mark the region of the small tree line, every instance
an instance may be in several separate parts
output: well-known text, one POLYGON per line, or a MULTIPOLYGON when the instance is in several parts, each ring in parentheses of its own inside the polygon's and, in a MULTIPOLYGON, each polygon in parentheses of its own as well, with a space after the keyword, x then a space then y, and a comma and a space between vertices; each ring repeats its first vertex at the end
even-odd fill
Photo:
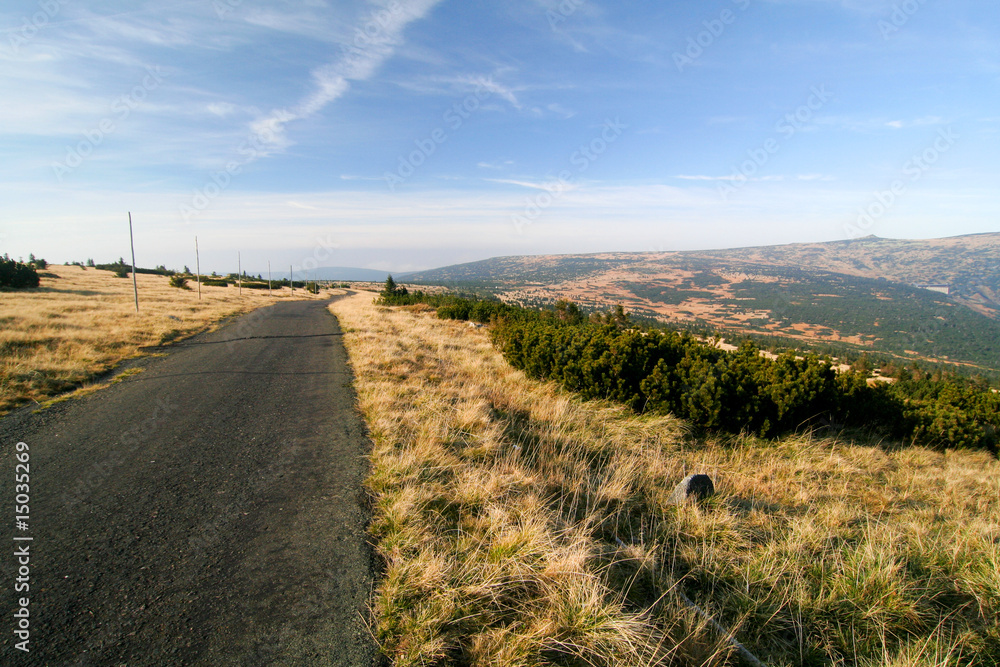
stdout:
MULTIPOLYGON (((0 288, 32 288, 40 286, 40 278, 37 271, 49 267, 48 262, 31 254, 27 261, 12 259, 6 253, 0 259, 0 288)), ((219 275, 215 272, 208 276, 202 276, 201 284, 205 286, 227 286, 242 278, 242 288, 257 289, 291 287, 297 289, 302 289, 317 295, 320 289, 319 282, 313 281, 291 280, 287 277, 268 281, 259 274, 255 277, 244 271, 240 275, 235 272, 225 275, 219 275)), ((164 264, 151 268, 135 267, 135 273, 140 274, 168 276, 170 286, 182 289, 190 289, 189 282, 194 275, 186 265, 182 271, 168 269, 164 264)), ((132 272, 132 266, 121 257, 117 261, 109 263, 96 263, 91 257, 84 261, 71 261, 67 265, 109 271, 119 278, 129 278, 132 272)))
POLYGON ((716 341, 704 341, 687 332, 641 328, 632 323, 622 307, 586 316, 573 303, 563 300, 550 309, 531 310, 497 301, 454 295, 429 295, 419 291, 409 292, 393 283, 395 289, 382 291, 378 302, 387 305, 428 304, 436 308, 439 318, 490 322, 493 343, 511 365, 537 379, 552 380, 588 399, 598 398, 619 401, 637 412, 671 413, 701 428, 734 433, 746 432, 768 437, 814 427, 857 428, 897 441, 946 448, 984 448, 996 453, 1000 439, 1000 395, 982 378, 969 379, 954 374, 922 372, 917 366, 893 383, 869 382, 869 369, 864 362, 845 372, 836 372, 831 361, 809 353, 786 352, 769 359, 753 341, 744 341, 736 351, 721 350, 716 341))

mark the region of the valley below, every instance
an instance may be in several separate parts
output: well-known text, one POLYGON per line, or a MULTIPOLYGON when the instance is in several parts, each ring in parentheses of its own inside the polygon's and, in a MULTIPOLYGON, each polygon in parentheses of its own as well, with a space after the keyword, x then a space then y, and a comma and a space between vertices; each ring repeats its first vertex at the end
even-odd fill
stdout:
POLYGON ((754 336, 768 344, 855 355, 871 352, 899 361, 941 363, 971 372, 1000 373, 1000 234, 981 234, 943 239, 904 241, 871 237, 849 241, 696 252, 613 253, 496 258, 414 274, 407 280, 443 284, 526 306, 549 306, 562 299, 574 302, 586 312, 601 311, 620 303, 631 315, 679 328, 718 332, 728 338, 754 336))

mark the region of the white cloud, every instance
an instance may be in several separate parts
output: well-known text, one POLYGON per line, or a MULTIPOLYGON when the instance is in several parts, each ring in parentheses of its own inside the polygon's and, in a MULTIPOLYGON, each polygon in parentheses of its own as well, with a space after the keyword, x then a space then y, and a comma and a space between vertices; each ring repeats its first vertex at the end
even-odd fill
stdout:
POLYGON ((814 124, 832 127, 836 127, 850 131, 859 132, 867 132, 880 131, 885 128, 900 129, 938 125, 946 124, 947 120, 939 116, 926 116, 914 118, 899 118, 891 119, 844 115, 817 116, 814 120, 814 124))
POLYGON ((513 89, 498 83, 491 77, 484 77, 480 76, 470 80, 470 84, 496 95, 505 100, 518 110, 522 109, 522 106, 514 92, 513 89))
POLYGON ((736 180, 738 176, 732 175, 717 176, 699 175, 689 175, 679 174, 674 177, 682 180, 703 181, 725 181, 736 180))
POLYGON ((562 117, 564 119, 568 119, 577 115, 576 111, 568 109, 557 103, 551 103, 546 106, 547 111, 562 117))
POLYGON ((250 124, 256 137, 264 137, 274 150, 289 146, 291 142, 287 136, 286 127, 289 123, 312 116, 343 95, 350 87, 350 81, 363 81, 371 77, 383 63, 391 57, 402 41, 402 33, 410 23, 425 16, 441 0, 398 0, 385 7, 375 7, 356 29, 352 43, 345 44, 342 58, 313 71, 315 89, 295 106, 289 109, 278 109, 250 124))
POLYGON ((510 179, 482 179, 488 182, 515 185, 530 189, 541 190, 549 192, 558 192, 563 193, 574 189, 578 187, 568 182, 555 180, 549 181, 536 181, 538 182, 510 179))
POLYGON ((938 116, 927 116, 908 120, 895 120, 884 123, 885 125, 896 129, 901 129, 905 127, 919 127, 933 125, 939 125, 944 123, 944 119, 938 116))
POLYGON ((477 163, 477 166, 485 169, 502 170, 509 166, 513 165, 515 163, 511 160, 507 160, 502 162, 492 163, 485 161, 481 161, 477 163))
POLYGON ((221 102, 208 104, 206 108, 208 112, 223 118, 232 114, 236 108, 233 104, 226 102, 221 102))

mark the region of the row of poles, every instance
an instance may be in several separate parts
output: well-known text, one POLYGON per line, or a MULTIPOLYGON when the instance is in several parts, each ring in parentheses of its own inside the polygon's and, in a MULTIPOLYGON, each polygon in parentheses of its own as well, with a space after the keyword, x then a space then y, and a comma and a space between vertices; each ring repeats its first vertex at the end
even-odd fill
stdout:
MULTIPOLYGON (((130 242, 132 265, 133 286, 136 312, 139 312, 139 305, 136 274, 136 264, 134 248, 134 240, 131 213, 128 213, 129 222, 130 242)), ((196 264, 196 277, 198 288, 198 297, 200 301, 202 297, 201 291, 200 254, 197 236, 195 236, 196 264)), ((239 295, 242 295, 242 278, 241 253, 238 251, 238 269, 237 278, 239 295)), ((268 259, 268 293, 270 297, 272 293, 272 285, 270 261, 268 259)), ((291 290, 294 291, 294 281, 293 266, 289 265, 289 282, 291 290)))

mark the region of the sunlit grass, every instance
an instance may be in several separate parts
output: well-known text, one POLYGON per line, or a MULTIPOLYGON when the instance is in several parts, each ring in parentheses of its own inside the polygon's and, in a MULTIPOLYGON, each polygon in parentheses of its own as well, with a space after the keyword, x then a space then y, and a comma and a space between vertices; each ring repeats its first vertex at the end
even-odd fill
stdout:
POLYGON ((990 665, 1000 663, 1000 464, 988 454, 883 448, 803 435, 772 442, 752 438, 696 439, 673 417, 637 416, 614 404, 580 401, 551 384, 535 382, 509 367, 490 344, 487 333, 416 310, 372 306, 372 295, 360 295, 331 305, 343 325, 362 409, 374 440, 373 469, 368 484, 376 504, 372 531, 386 570, 374 601, 379 642, 396 665, 739 665, 731 644, 675 594, 682 591, 768 665, 990 665), (692 471, 711 474, 719 494, 703 505, 674 506, 668 501, 676 483, 692 471))
POLYGON ((0 292, 0 415, 21 403, 41 400, 81 386, 96 375, 113 367, 122 360, 139 354, 139 348, 176 340, 205 329, 220 320, 281 299, 312 297, 303 290, 276 289, 269 298, 266 290, 244 289, 240 297, 235 287, 203 287, 200 301, 194 281, 190 281, 191 291, 170 287, 166 276, 137 274, 140 309, 136 314, 132 279, 116 278, 112 272, 76 266, 52 265, 40 273, 42 285, 35 289, 0 292))

